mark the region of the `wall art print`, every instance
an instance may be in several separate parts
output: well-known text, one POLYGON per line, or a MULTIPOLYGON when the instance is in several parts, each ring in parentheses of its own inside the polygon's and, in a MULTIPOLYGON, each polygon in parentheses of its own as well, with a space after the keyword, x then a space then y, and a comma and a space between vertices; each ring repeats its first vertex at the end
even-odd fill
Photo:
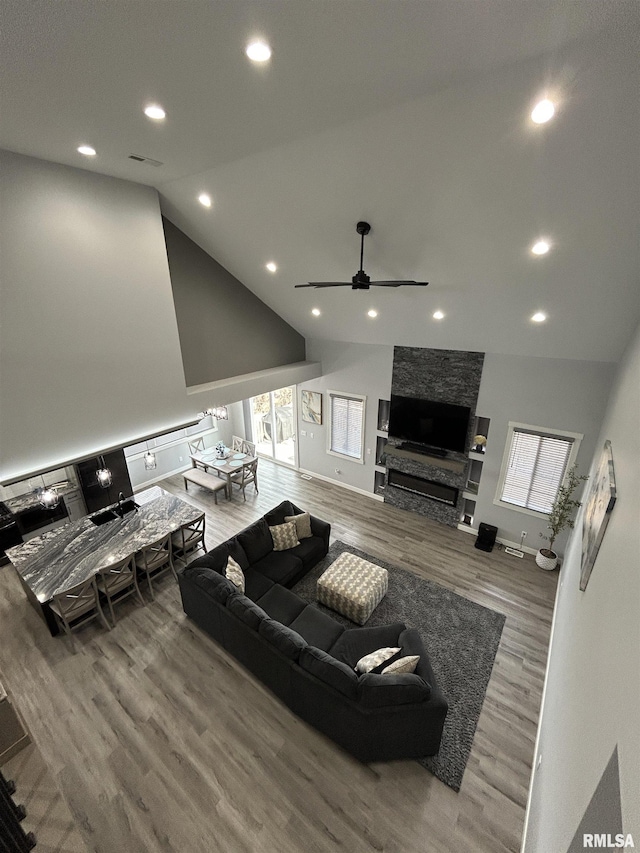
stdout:
POLYGON ((319 425, 322 425, 322 396, 321 392, 317 392, 306 390, 301 390, 301 416, 303 421, 319 425))
POLYGON ((606 441, 595 472, 589 487, 584 505, 582 540, 582 558, 580 584, 580 589, 585 590, 602 542, 611 513, 616 501, 616 490, 611 441, 606 441))

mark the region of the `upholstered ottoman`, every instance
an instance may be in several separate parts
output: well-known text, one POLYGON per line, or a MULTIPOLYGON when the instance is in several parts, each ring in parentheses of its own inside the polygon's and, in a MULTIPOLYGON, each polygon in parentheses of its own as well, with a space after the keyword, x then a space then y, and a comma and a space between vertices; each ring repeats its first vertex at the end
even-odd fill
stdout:
POLYGON ((369 618, 376 607, 384 597, 388 588, 388 571, 351 553, 343 552, 320 577, 317 582, 317 597, 319 602, 345 616, 358 624, 363 625, 369 618))

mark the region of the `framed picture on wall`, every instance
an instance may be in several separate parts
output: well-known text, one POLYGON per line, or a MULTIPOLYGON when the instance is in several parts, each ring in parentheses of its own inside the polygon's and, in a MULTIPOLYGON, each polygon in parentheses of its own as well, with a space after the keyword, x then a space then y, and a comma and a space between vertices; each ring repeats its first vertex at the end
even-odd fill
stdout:
POLYGON ((317 392, 306 390, 301 390, 301 416, 303 421, 319 425, 322 425, 322 396, 321 392, 317 392))
POLYGON ((583 518, 582 547, 582 558, 580 584, 580 589, 585 591, 601 544, 603 540, 609 518, 616 501, 616 487, 611 442, 606 440, 593 479, 588 489, 583 518))

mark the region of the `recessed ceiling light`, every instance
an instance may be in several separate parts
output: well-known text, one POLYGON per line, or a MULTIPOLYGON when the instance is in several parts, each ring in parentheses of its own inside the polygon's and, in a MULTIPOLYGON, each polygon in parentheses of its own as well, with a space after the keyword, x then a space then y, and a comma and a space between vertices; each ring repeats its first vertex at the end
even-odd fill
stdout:
POLYGON ((433 318, 437 320, 439 320, 443 319, 445 315, 442 311, 438 310, 433 313, 433 318))
POLYGON ((536 312, 531 318, 532 321, 538 323, 544 322, 547 318, 546 314, 542 312, 536 312))
POLYGON ((316 308, 313 308, 311 312, 316 317, 321 315, 321 313, 320 309, 316 308))
POLYGON ((155 120, 163 120, 166 116, 165 110, 160 106, 156 104, 151 104, 144 108, 145 115, 149 118, 155 120))
POLYGON ((256 40, 249 44, 246 49, 246 54, 252 61, 261 63, 269 60, 271 56, 271 50, 268 44, 261 40, 256 40))
POLYGON ((212 205, 212 201, 209 195, 205 193, 201 193, 198 197, 198 201, 205 207, 210 208, 212 205))
POLYGON ((531 252, 536 255, 542 255, 547 254, 550 248, 550 244, 545 240, 538 240, 531 248, 531 252))
POLYGON ((275 273, 277 270, 277 266, 273 261, 266 263, 266 267, 270 272, 275 273))
POLYGON ((77 148, 78 152, 86 156, 96 156, 96 151, 93 147, 86 145, 82 145, 77 148))
POLYGON ((548 122, 553 116, 555 112, 555 107, 552 101, 548 99, 544 99, 536 104, 531 114, 531 118, 534 123, 540 124, 548 122))
POLYGON ((370 309, 367 313, 369 317, 374 318, 378 316, 378 312, 374 309, 370 309))

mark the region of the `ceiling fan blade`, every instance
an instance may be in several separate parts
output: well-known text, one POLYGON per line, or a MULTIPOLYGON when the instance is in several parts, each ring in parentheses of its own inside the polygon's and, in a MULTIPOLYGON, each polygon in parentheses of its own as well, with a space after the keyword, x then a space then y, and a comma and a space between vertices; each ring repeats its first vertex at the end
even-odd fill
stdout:
POLYGON ((351 283, 343 282, 311 282, 306 284, 296 285, 293 287, 298 288, 302 288, 311 287, 315 288, 336 287, 347 286, 351 287, 353 285, 351 283))
POLYGON ((371 281, 369 285, 376 286, 396 287, 403 286, 419 286, 423 287, 428 285, 428 282, 420 282, 404 280, 400 280, 396 281, 371 281))

